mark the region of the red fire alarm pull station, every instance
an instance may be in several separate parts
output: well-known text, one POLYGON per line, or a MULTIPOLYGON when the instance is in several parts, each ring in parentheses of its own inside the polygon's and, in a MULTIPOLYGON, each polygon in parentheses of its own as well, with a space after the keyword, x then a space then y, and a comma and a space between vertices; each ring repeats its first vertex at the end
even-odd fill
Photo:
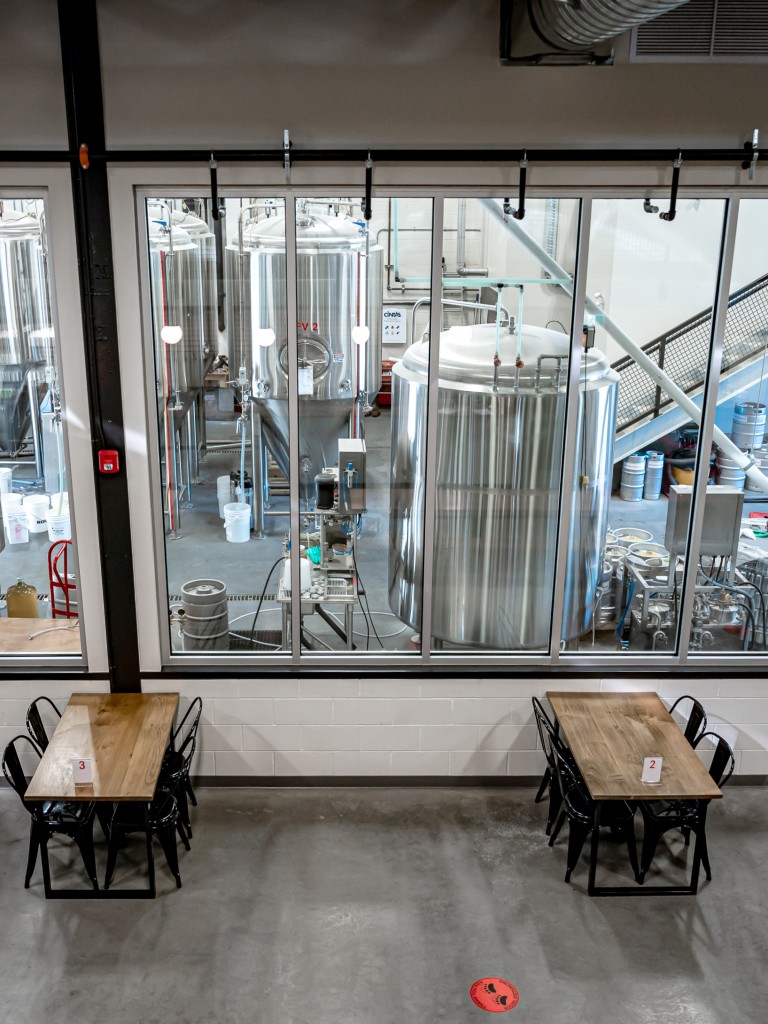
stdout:
POLYGON ((115 450, 99 450, 99 469, 101 473, 107 474, 111 474, 119 472, 119 463, 118 452, 115 450))

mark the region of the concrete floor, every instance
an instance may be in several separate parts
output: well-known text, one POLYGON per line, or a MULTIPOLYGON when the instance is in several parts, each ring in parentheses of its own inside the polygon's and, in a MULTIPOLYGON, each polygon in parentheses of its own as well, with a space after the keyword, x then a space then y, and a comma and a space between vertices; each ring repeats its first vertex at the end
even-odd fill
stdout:
MULTIPOLYGON (((697 898, 588 899, 584 859, 566 886, 564 841, 551 851, 543 834, 546 804, 534 805, 531 789, 201 789, 191 853, 180 851, 183 888, 177 891, 162 862, 158 871, 160 894, 155 902, 45 902, 39 866, 29 891, 22 889, 28 818, 14 794, 0 790, 0 896, 3 908, 0 1020, 44 1024, 54 1020, 87 1024, 157 1024, 183 1020, 187 1024, 396 1024, 435 1021, 463 1024, 484 1019, 467 994, 475 979, 496 975, 513 982, 521 999, 510 1020, 538 1024, 750 1024, 765 1021, 764 963, 768 952, 768 888, 764 883, 768 789, 732 786, 710 812, 708 835, 714 880, 703 884, 697 898)), ((117 884, 130 884, 131 864, 140 865, 139 840, 118 862, 117 884)), ((603 859, 626 878, 625 847, 604 843, 603 859)), ((56 855, 65 876, 70 851, 56 855)), ((679 867, 666 859, 665 875, 679 867)))

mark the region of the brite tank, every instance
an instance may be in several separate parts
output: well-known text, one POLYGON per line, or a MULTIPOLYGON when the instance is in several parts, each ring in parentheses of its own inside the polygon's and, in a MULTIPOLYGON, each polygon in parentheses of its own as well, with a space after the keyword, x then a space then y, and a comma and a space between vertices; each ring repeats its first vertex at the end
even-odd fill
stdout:
MULTIPOLYGON (((549 646, 570 339, 558 332, 530 326, 523 327, 519 376, 514 367, 517 339, 502 326, 498 385, 493 384, 496 325, 480 325, 473 328, 454 328, 441 334, 437 438, 438 448, 434 534, 433 637, 444 642, 497 650, 545 650, 549 646)), ((565 488, 570 535, 563 640, 575 639, 589 629, 607 529, 619 378, 604 355, 594 348, 585 353, 579 381, 579 404, 576 449, 579 454, 572 483, 565 488)), ((424 342, 412 346, 393 370, 389 600, 392 612, 419 632, 421 627, 421 586, 424 521, 423 493, 429 344, 424 342)))
POLYGON ((148 229, 152 309, 159 374, 166 356, 166 347, 171 361, 173 390, 179 392, 183 404, 188 405, 194 392, 202 387, 204 378, 204 351, 206 344, 206 331, 203 296, 201 250, 187 231, 174 225, 171 232, 164 218, 167 214, 151 208, 149 212, 148 229), (180 342, 166 346, 160 337, 164 325, 182 327, 182 337, 180 342))
POLYGON ((29 406, 25 375, 30 371, 39 384, 44 380, 46 365, 53 366, 53 333, 41 222, 32 212, 6 208, 0 214, 0 367, 0 449, 14 451, 25 438, 29 425, 29 406))
MULTIPOLYGON (((348 424, 358 389, 370 403, 381 387, 382 273, 382 248, 370 244, 367 260, 365 238, 362 228, 347 217, 320 214, 311 207, 299 210, 297 218, 297 292, 299 368, 312 369, 311 394, 300 394, 299 431, 301 498, 314 497, 314 476, 326 466, 337 464, 338 437, 348 436, 348 424), (351 330, 358 323, 368 326, 370 333, 367 343, 360 348, 352 341, 351 330)), ((286 303, 286 251, 284 215, 264 217, 243 225, 241 241, 227 247, 225 258, 231 372, 235 377, 243 366, 252 374, 254 400, 263 423, 266 442, 285 476, 289 471, 288 379, 288 329, 286 303), (254 330, 272 328, 277 342, 265 348, 254 343, 254 330)))
POLYGON ((218 353, 218 305, 216 259, 216 240, 206 221, 186 211, 174 210, 172 216, 174 225, 185 231, 189 236, 191 241, 198 246, 200 253, 200 261, 202 306, 203 364, 206 373, 218 353))

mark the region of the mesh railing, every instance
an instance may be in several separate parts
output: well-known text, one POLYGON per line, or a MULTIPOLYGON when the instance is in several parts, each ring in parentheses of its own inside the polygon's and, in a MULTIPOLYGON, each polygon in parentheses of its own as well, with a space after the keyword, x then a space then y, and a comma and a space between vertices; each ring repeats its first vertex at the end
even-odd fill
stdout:
MULTIPOLYGON (((689 394, 697 391, 703 386, 706 376, 709 354, 712 314, 711 307, 644 346, 643 351, 661 367, 682 390, 689 394)), ((768 274, 730 295, 725 329, 722 370, 723 375, 760 355, 768 342, 768 274)), ((675 404, 628 355, 612 365, 620 375, 617 432, 623 432, 634 425, 657 417, 675 404)))

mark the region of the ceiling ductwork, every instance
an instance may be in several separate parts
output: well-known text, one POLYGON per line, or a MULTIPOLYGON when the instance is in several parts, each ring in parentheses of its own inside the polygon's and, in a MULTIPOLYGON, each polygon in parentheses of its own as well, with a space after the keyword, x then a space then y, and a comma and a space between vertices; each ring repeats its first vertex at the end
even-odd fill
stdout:
POLYGON ((501 0, 501 64, 609 64, 612 60, 612 41, 617 36, 683 5, 686 0, 580 0, 501 0))

